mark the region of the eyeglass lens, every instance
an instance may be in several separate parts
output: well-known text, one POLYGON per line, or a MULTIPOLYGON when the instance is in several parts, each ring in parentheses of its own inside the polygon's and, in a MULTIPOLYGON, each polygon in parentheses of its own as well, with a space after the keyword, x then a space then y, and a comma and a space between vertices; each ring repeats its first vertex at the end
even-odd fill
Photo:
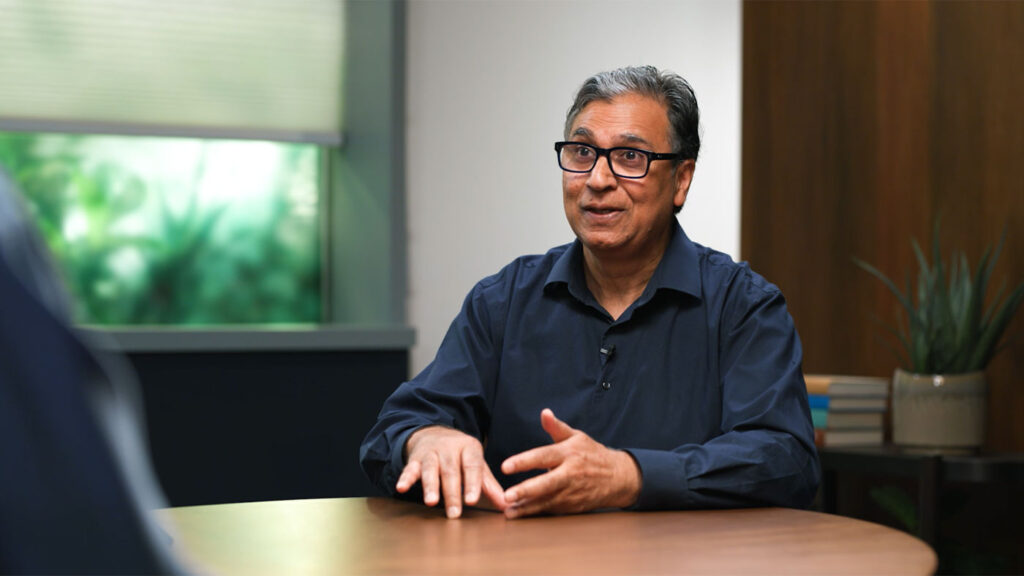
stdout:
MULTIPOLYGON (((637 177, 645 175, 648 167, 648 156, 641 151, 627 148, 617 148, 609 151, 608 155, 612 171, 617 175, 627 177, 637 177)), ((596 164, 598 156, 597 150, 593 147, 585 144, 568 143, 562 147, 559 157, 560 164, 563 169, 578 172, 586 172, 591 170, 596 164)))

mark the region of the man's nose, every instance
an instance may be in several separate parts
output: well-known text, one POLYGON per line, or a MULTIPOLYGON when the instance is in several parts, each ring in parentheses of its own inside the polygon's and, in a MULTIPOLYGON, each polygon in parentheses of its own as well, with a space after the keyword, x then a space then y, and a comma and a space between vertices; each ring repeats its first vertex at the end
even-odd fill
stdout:
POLYGON ((611 188, 615 186, 617 182, 615 175, 611 170, 610 161, 606 154, 599 157, 589 175, 588 182, 588 186, 593 189, 599 190, 611 188))

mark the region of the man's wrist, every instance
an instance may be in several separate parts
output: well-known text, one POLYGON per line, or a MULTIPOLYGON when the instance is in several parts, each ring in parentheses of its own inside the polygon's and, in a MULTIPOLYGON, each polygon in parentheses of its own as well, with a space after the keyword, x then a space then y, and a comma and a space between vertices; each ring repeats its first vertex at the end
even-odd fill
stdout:
POLYGON ((620 480, 621 492, 613 504, 614 507, 621 508, 628 508, 634 505, 638 501, 642 487, 642 473, 638 463, 635 459, 629 452, 622 450, 616 450, 620 463, 618 467, 620 471, 621 476, 620 480))

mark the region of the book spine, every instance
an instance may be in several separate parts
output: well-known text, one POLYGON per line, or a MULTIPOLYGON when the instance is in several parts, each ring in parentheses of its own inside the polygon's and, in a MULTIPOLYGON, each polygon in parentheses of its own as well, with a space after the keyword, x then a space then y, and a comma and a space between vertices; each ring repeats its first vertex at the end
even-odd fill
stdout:
POLYGON ((817 409, 822 409, 827 410, 829 406, 829 396, 825 395, 815 394, 809 394, 808 397, 809 406, 812 410, 817 409))
POLYGON ((827 424, 828 410, 824 408, 811 408, 811 413, 813 425, 814 428, 827 428, 827 424))

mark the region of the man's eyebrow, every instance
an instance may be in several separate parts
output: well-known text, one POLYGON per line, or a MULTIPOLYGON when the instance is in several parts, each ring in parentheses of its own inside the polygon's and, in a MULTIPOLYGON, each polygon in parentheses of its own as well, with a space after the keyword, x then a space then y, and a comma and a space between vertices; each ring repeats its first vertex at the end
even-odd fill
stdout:
POLYGON ((571 136, 580 136, 586 138, 591 138, 593 134, 589 130, 583 127, 578 127, 572 132, 571 136))
POLYGON ((643 144, 649 147, 653 146, 651 142, 640 136, 632 133, 628 133, 620 136, 630 143, 643 144))

